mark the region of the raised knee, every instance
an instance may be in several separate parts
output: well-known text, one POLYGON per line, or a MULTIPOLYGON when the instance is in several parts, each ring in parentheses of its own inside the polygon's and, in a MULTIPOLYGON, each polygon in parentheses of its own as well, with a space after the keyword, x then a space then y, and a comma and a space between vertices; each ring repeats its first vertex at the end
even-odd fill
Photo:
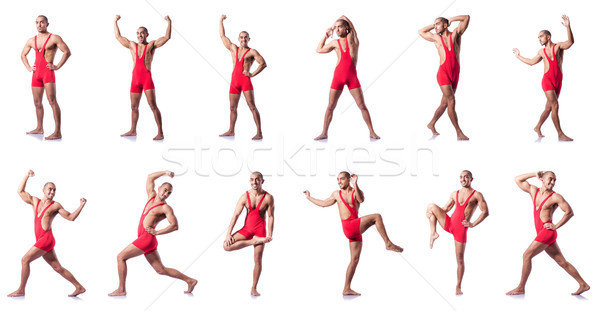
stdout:
POLYGON ((223 249, 226 251, 228 251, 228 252, 233 250, 230 245, 223 245, 223 249))
POLYGON ((121 254, 118 254, 117 257, 117 261, 120 262, 125 262, 126 260, 125 256, 121 254))
POLYGON ((523 255, 523 260, 526 261, 531 261, 533 256, 532 255, 530 252, 525 252, 523 255))

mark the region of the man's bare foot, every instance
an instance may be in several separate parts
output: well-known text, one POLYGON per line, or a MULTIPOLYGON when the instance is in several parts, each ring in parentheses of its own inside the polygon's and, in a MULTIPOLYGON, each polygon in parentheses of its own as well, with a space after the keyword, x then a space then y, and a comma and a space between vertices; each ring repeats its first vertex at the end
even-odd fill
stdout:
POLYGON ((114 291, 113 292, 108 294, 108 296, 126 296, 126 294, 127 294, 125 290, 122 290, 118 289, 114 291))
POLYGON ((541 128, 536 127, 535 129, 534 127, 534 131, 539 135, 537 136, 541 138, 546 137, 542 134, 541 129, 541 128))
POLYGON ((506 295, 524 295, 525 293, 525 292, 524 288, 520 288, 518 287, 506 293, 506 295))
POLYGON ((23 290, 17 289, 19 290, 14 291, 14 292, 7 295, 7 297, 21 297, 25 295, 25 291, 23 290))
POLYGON ((164 137, 163 133, 159 133, 152 139, 155 140, 163 140, 164 138, 164 137))
POLYGON ((137 135, 136 130, 131 130, 125 133, 120 135, 122 137, 132 136, 136 136, 137 135))
POLYGON ((26 132, 26 134, 43 134, 44 132, 43 128, 36 128, 36 129, 26 132))
POLYGON ((54 132, 54 133, 44 138, 47 140, 54 140, 61 139, 62 137, 61 132, 54 132))
POLYGON ((259 237, 255 236, 253 239, 254 241, 254 245, 258 245, 267 243, 271 241, 272 240, 266 237, 259 237))
POLYGON ((351 289, 346 289, 343 291, 343 295, 356 295, 360 296, 361 294, 351 289))
POLYGON ((439 131, 438 133, 437 131, 434 126, 435 125, 429 124, 428 123, 427 128, 431 130, 433 135, 435 136, 436 135, 440 135, 439 131))
POLYGON ((440 235, 436 232, 430 236, 430 249, 434 248, 433 247, 434 242, 439 236, 440 235))
POLYGON ((233 130, 229 130, 231 131, 228 131, 224 133, 219 135, 221 137, 235 136, 235 134, 233 130))
POLYGON ((400 247, 394 244, 391 241, 386 244, 386 249, 389 250, 396 252, 403 252, 403 248, 400 247))
POLYGON ((579 295, 586 291, 588 291, 590 288, 590 286, 586 283, 582 285, 581 284, 578 290, 575 292, 571 294, 573 295, 579 295))
POLYGON ((186 291, 183 292, 187 294, 189 293, 193 293, 192 292, 197 284, 199 282, 195 279, 191 279, 188 283, 187 281, 188 286, 188 290, 186 291))
POLYGON ((463 295, 463 293, 460 287, 456 287, 456 295, 463 295))
POLYGON ((69 297, 74 297, 78 296, 78 295, 86 292, 86 289, 85 288, 81 286, 81 287, 76 288, 74 292, 71 294, 67 296, 69 297))
POLYGON ((256 296, 257 297, 261 295, 255 288, 252 288, 251 293, 252 296, 256 296))
POLYGON ((329 136, 325 133, 323 133, 320 135, 313 139, 316 140, 321 140, 329 138, 327 137, 329 136))
POLYGON ((564 134, 560 134, 559 137, 559 141, 573 141, 573 139, 569 137, 564 134))
POLYGON ((457 135, 457 139, 460 140, 469 140, 469 139, 465 134, 461 132, 462 133, 458 133, 457 135))
POLYGON ((376 133, 372 132, 371 134, 370 132, 370 138, 373 139, 380 139, 380 135, 379 137, 376 133))
POLYGON ((263 139, 262 133, 258 133, 251 139, 254 140, 259 140, 263 139))

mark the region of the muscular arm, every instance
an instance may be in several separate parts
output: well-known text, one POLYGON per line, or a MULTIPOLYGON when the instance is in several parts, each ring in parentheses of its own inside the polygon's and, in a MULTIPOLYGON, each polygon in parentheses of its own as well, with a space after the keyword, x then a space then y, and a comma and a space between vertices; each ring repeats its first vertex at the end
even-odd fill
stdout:
POLYGON ((530 184, 530 183, 526 181, 531 178, 537 177, 541 177, 541 175, 539 175, 543 172, 536 172, 532 173, 528 173, 517 176, 514 179, 518 187, 525 192, 530 193, 530 194, 534 191, 535 187, 530 184))
POLYGON ((561 227, 568 222, 570 218, 574 216, 572 209, 568 203, 562 196, 557 194, 557 203, 559 207, 564 213, 564 214, 560 221, 559 220, 556 224, 548 223, 544 224, 544 228, 552 230, 556 230, 561 227))
POLYGON ((467 222, 467 224, 463 223, 463 225, 465 225, 468 227, 474 227, 481 223, 483 220, 489 216, 489 213, 487 203, 482 195, 478 192, 479 195, 477 199, 478 201, 478 205, 481 212, 479 216, 474 222, 470 223, 465 220, 464 222, 467 222))
POLYGON ((156 196, 155 187, 155 180, 161 177, 166 175, 172 178, 173 178, 174 174, 173 172, 169 171, 161 171, 153 173, 152 173, 148 175, 146 183, 146 190, 149 198, 156 196))
POLYGON ((520 51, 516 48, 515 49, 514 47, 513 52, 518 59, 524 63, 529 65, 531 66, 536 64, 543 60, 543 58, 541 55, 541 50, 539 51, 537 55, 530 59, 528 58, 526 58, 520 55, 520 51))
POLYGON ((164 45, 171 37, 171 24, 172 24, 171 20, 169 16, 165 16, 165 20, 169 23, 168 24, 165 36, 161 37, 156 40, 155 41, 154 47, 157 48, 158 48, 164 45))
POLYGON ((428 25, 418 30, 419 35, 424 39, 431 42, 435 42, 436 36, 430 31, 434 29, 434 25, 428 25))
POLYGON ((317 53, 328 53, 334 50, 336 46, 332 43, 336 41, 335 40, 330 42, 327 44, 325 44, 326 40, 330 37, 331 37, 333 30, 333 28, 328 28, 324 37, 320 40, 316 50, 317 53))
POLYGON ((268 234, 267 236, 268 238, 272 238, 274 226, 274 208, 275 210, 274 201, 273 195, 272 197, 271 195, 272 201, 267 211, 268 219, 268 234))
POLYGON ((81 212, 87 201, 86 199, 82 198, 80 200, 80 206, 72 213, 68 212, 67 210, 63 208, 63 206, 59 204, 59 206, 58 213, 65 219, 70 221, 74 221, 78 217, 81 212))
POLYGON ((55 38, 57 41, 57 46, 59 50, 63 53, 61 59, 57 65, 48 64, 47 67, 52 70, 57 70, 61 68, 66 62, 67 60, 71 55, 71 54, 70 50, 66 44, 60 36, 56 35, 55 38))
POLYGON ((454 206, 455 202, 454 198, 456 194, 456 192, 452 192, 454 193, 451 193, 449 200, 442 208, 442 210, 446 213, 448 213, 454 206))
POLYGON ((231 238, 233 229, 239 217, 243 210, 245 201, 246 199, 244 195, 242 195, 239 199, 235 207, 234 212, 229 225, 227 229, 226 236, 228 237, 228 241, 231 238))
POLYGON ((226 15, 222 15, 219 22, 219 33, 222 41, 224 45, 227 49, 231 51, 234 49, 234 45, 228 37, 226 36, 223 22, 226 17, 226 15))
POLYGON ((321 207, 327 207, 331 206, 336 203, 336 198, 335 200, 334 194, 335 192, 331 194, 331 196, 324 200, 320 200, 312 197, 310 196, 310 192, 307 190, 305 190, 304 193, 305 194, 307 199, 314 204, 321 207))
POLYGON ((117 39, 122 46, 129 49, 131 45, 131 41, 121 35, 120 30, 118 24, 118 20, 121 18, 119 14, 115 17, 114 24, 114 30, 116 39, 117 39))
POLYGON ((469 24, 470 19, 470 15, 462 15, 454 17, 448 19, 449 23, 451 23, 457 21, 459 22, 459 24, 454 31, 457 32, 457 35, 462 35, 466 30, 469 24))
POLYGON ((264 59, 257 50, 252 50, 253 52, 252 56, 253 56, 256 61, 259 65, 257 69, 252 73, 251 72, 250 77, 253 77, 257 75, 263 70, 267 67, 266 61, 264 59))
POLYGON ((35 69, 31 67, 28 61, 27 56, 31 49, 32 45, 32 40, 35 40, 35 38, 32 38, 27 41, 22 51, 21 58, 22 61, 28 71, 30 72, 34 70, 35 69))
POLYGON ((563 20, 562 24, 566 27, 567 31, 568 37, 567 41, 557 43, 559 48, 564 50, 568 49, 573 45, 574 41, 574 39, 570 24, 569 18, 565 15, 562 16, 563 20))
POLYGON ((178 230, 178 222, 171 207, 168 205, 164 205, 163 207, 163 211, 169 224, 168 226, 164 228, 159 230, 155 230, 150 227, 145 228, 147 231, 151 229, 155 232, 148 232, 154 235, 161 235, 169 233, 178 230))
POLYGON ((34 172, 30 170, 20 183, 17 191, 19 195, 25 203, 29 204, 33 204, 33 200, 31 195, 27 192, 25 190, 26 184, 29 178, 30 177, 34 176, 34 172))

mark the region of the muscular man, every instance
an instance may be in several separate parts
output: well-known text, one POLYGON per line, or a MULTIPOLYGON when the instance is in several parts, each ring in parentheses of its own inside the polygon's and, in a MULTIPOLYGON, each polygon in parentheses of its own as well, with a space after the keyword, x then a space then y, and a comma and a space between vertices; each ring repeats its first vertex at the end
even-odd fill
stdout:
POLYGON ((570 25, 570 20, 566 15, 562 15, 563 20, 562 24, 566 27, 568 36, 567 41, 555 43, 551 41, 551 33, 547 30, 541 30, 538 36, 540 44, 545 47, 538 51, 537 55, 530 59, 522 56, 517 48, 513 49, 513 52, 518 59, 531 66, 537 64, 544 59, 544 73, 542 81, 542 87, 547 100, 546 105, 534 130, 540 138, 545 136, 541 132, 541 127, 551 113, 552 120, 558 133, 559 140, 564 141, 572 141, 573 139, 565 135, 561 127, 558 112, 558 99, 561 90, 563 77, 562 70, 562 66, 564 51, 572 46, 574 42, 573 34, 570 25))
POLYGON ((226 251, 232 251, 241 249, 250 246, 254 246, 254 258, 255 264, 253 274, 253 282, 251 290, 251 295, 256 296, 261 296, 257 289, 257 285, 262 269, 262 257, 264 249, 264 245, 272 240, 274 224, 274 198, 262 188, 264 181, 263 175, 259 172, 253 172, 250 177, 250 183, 251 189, 242 194, 237 203, 231 220, 223 246, 226 251), (245 206, 247 214, 243 228, 232 235, 233 229, 245 206), (268 234, 266 229, 265 216, 268 215, 268 234))
POLYGON ((469 25, 470 15, 462 15, 447 19, 443 17, 439 17, 435 20, 433 25, 426 26, 419 30, 419 35, 428 41, 434 42, 440 57, 440 65, 437 75, 437 80, 443 94, 440 106, 436 110, 432 119, 427 127, 432 131, 433 135, 440 135, 435 128, 436 123, 448 107, 448 115, 452 123, 456 130, 458 140, 466 140, 470 139, 462 132, 458 123, 458 119, 455 107, 455 94, 458 83, 460 71, 460 59, 461 37, 469 25), (458 26, 451 33, 448 29, 452 22, 459 22, 458 26), (430 31, 435 30, 435 34, 430 31))
POLYGON ((347 268, 343 295, 361 295, 351 289, 351 282, 358 264, 362 248, 362 234, 374 224, 383 239, 387 250, 401 253, 404 249, 396 245, 388 238, 381 214, 372 214, 361 217, 358 217, 358 209, 365 199, 363 191, 359 188, 357 183, 358 177, 347 172, 343 171, 338 174, 337 179, 340 190, 333 192, 326 200, 321 200, 311 197, 310 192, 306 189, 304 193, 309 201, 321 207, 326 207, 331 206, 337 202, 339 212, 342 224, 342 228, 345 235, 349 240, 351 260, 347 268))
POLYGON ((222 41, 226 49, 230 51, 232 58, 234 67, 232 75, 229 94, 230 108, 230 123, 229 130, 219 136, 235 136, 235 125, 237 118, 237 109, 242 91, 246 101, 251 111, 257 127, 257 134, 251 139, 256 140, 262 139, 262 133, 260 115, 256 107, 253 88, 251 78, 256 76, 267 66, 263 57, 254 49, 249 48, 248 44, 250 40, 249 32, 244 31, 240 32, 238 39, 240 46, 235 45, 225 34, 223 22, 227 17, 221 14, 219 25, 219 33, 222 41), (254 72, 249 72, 255 60, 259 65, 254 72))
POLYGON ((124 47, 130 49, 134 64, 130 93, 132 116, 131 129, 120 136, 136 136, 137 123, 139 116, 139 105, 143 91, 154 116, 158 129, 158 133, 153 140, 160 140, 164 139, 161 114, 157 106, 154 83, 153 83, 151 71, 151 65, 156 49, 163 46, 171 37, 171 20, 168 15, 164 17, 168 24, 165 36, 149 42, 147 40, 149 34, 146 27, 139 27, 137 31, 137 36, 138 42, 131 41, 120 34, 118 23, 121 15, 116 15, 114 25, 115 37, 124 47))
POLYGON ((69 48, 60 36, 48 32, 47 28, 49 24, 47 17, 43 15, 36 17, 36 27, 39 34, 34 37, 29 39, 26 43, 21 55, 21 59, 28 71, 33 72, 32 81, 32 91, 36 113, 37 123, 37 127, 26 134, 44 134, 43 123, 44 110, 42 103, 43 96, 45 91, 49 103, 52 109, 55 123, 55 131, 44 139, 53 140, 62 138, 61 129, 61 111, 56 99, 55 71, 61 68, 71 55, 69 48), (29 63, 27 56, 32 48, 35 49, 35 62, 33 68, 29 63), (59 49, 63 54, 58 64, 54 65, 53 63, 56 53, 59 49))
POLYGON ((346 16, 342 16, 336 21, 333 26, 327 29, 325 35, 320 41, 316 50, 317 53, 328 53, 335 50, 338 57, 338 61, 334 73, 334 75, 329 95, 329 103, 325 113, 323 131, 315 140, 327 139, 329 126, 332 120, 334 110, 343 91, 344 85, 347 85, 350 93, 353 97, 360 110, 370 132, 370 137, 375 140, 380 138, 374 131, 369 111, 366 106, 360 82, 357 77, 357 73, 356 66, 358 58, 359 41, 357 35, 356 30, 351 21, 346 16), (340 39, 330 41, 326 44, 327 39, 332 37, 334 30, 340 39))
POLYGON ((54 250, 55 240, 52 231, 52 222, 57 214, 68 220, 73 221, 78 217, 86 203, 86 198, 80 198, 80 206, 72 213, 66 211, 60 203, 53 201, 55 195, 56 187, 54 183, 48 181, 43 188, 43 195, 42 199, 32 196, 25 190, 26 184, 29 178, 34 176, 34 172, 30 170, 19 184, 18 193, 24 202, 32 206, 34 214, 34 227, 36 239, 36 243, 22 258, 21 282, 17 290, 7 296, 14 297, 24 296, 26 284, 30 274, 30 263, 40 257, 43 257, 46 262, 59 274, 75 286, 75 291, 68 297, 74 297, 85 292, 86 290, 67 269, 62 266, 58 260, 54 250))
POLYGON ((450 233, 454 236, 457 265, 457 276, 456 295, 463 295, 461 287, 465 268, 464 257, 467 239, 467 230, 480 224, 489 214, 487 204, 482 194, 472 189, 471 184, 473 180, 472 173, 467 170, 463 170, 460 175, 460 183, 462 188, 456 192, 452 192, 448 201, 445 206, 441 208, 433 203, 428 205, 426 215, 429 220, 431 232, 430 241, 430 248, 432 248, 435 240, 440 236, 436 231, 437 222, 446 231, 450 233), (480 216, 473 222, 469 222, 477 206, 481 211, 480 216), (456 204, 456 208, 451 217, 447 214, 456 204))
POLYGON ((158 244, 156 236, 169 233, 178 230, 178 223, 171 206, 166 203, 166 199, 172 194, 173 187, 170 183, 164 182, 158 189, 158 191, 155 190, 155 180, 163 176, 173 177, 175 173, 168 171, 161 171, 149 174, 146 183, 146 191, 148 195, 148 200, 143 210, 138 227, 138 238, 130 244, 122 251, 117 256, 119 282, 118 289, 107 295, 112 296, 126 296, 126 289, 125 285, 126 281, 127 269, 126 261, 131 258, 139 256, 143 254, 149 263, 158 274, 165 275, 182 280, 187 283, 188 287, 184 293, 191 293, 196 285, 198 281, 187 276, 175 269, 165 267, 162 262, 157 250, 158 244), (157 230, 155 229, 158 223, 166 218, 170 224, 163 229, 157 230))
POLYGON ((515 177, 515 181, 520 189, 528 193, 533 200, 533 211, 535 227, 537 234, 534 240, 527 249, 523 256, 523 265, 521 279, 519 285, 514 289, 508 292, 507 295, 520 295, 525 293, 525 285, 532 268, 532 258, 540 253, 544 250, 553 259, 570 275, 579 283, 579 288, 571 295, 578 295, 590 289, 590 287, 582 278, 573 265, 566 261, 557 243, 557 229, 561 227, 574 215, 570 206, 563 197, 563 196, 553 191, 556 180, 556 176, 552 171, 540 172, 542 171, 520 175, 515 177), (552 223, 552 216, 557 208, 560 208, 564 213, 563 217, 555 224, 552 223), (542 184, 541 189, 531 184, 526 180, 536 177, 541 180, 542 184))

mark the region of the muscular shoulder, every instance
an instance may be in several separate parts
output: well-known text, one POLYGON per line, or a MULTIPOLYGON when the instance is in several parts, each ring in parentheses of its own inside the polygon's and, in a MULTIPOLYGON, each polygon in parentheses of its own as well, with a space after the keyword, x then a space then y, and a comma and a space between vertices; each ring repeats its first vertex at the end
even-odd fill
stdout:
POLYGON ((62 37, 56 34, 52 34, 51 38, 49 42, 50 43, 56 43, 63 42, 63 41, 62 37))
POLYGON ((165 204, 161 206, 160 205, 160 210, 156 211, 159 212, 161 214, 171 214, 173 213, 173 209, 170 205, 166 204, 165 204))
POLYGON ((477 201, 478 202, 484 201, 485 200, 483 194, 480 192, 478 191, 477 190, 473 196, 477 201))
POLYGON ((336 190, 332 192, 331 196, 337 201, 338 201, 339 197, 340 199, 339 192, 340 191, 336 190))
POLYGON ((58 202, 53 202, 52 206, 49 209, 51 213, 55 213, 59 211, 59 210, 63 208, 63 206, 58 202))
POLYGON ((564 197, 562 195, 555 192, 552 196, 552 202, 556 203, 560 203, 565 201, 564 197))

